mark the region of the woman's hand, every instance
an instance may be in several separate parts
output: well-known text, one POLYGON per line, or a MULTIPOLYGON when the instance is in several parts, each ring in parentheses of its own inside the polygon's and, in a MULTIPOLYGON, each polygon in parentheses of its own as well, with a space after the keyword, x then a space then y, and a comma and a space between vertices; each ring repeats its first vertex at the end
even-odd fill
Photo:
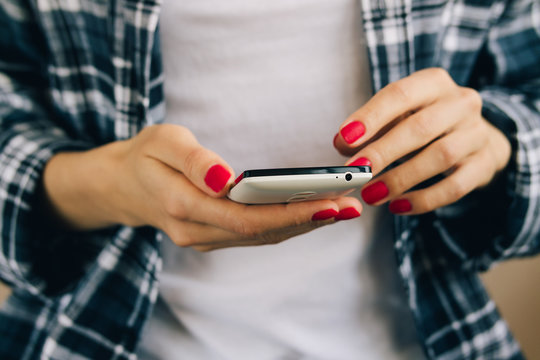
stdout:
POLYGON ((385 87, 343 123, 333 143, 341 153, 352 157, 346 164, 351 165, 371 165, 374 175, 380 174, 362 188, 362 197, 367 204, 380 205, 389 201, 390 212, 401 214, 418 214, 428 212, 456 201, 470 192, 491 182, 497 172, 503 169, 508 163, 511 153, 510 143, 502 133, 481 116, 482 102, 480 96, 475 90, 458 86, 444 70, 436 68, 419 71, 385 87), (439 174, 444 174, 443 179, 423 189, 408 191, 413 187, 439 174), (383 172, 388 166, 397 161, 400 165, 383 172))
POLYGON ((146 128, 130 140, 113 143, 87 152, 58 154, 52 158, 45 169, 44 180, 45 193, 57 216, 70 226, 82 230, 94 229, 119 224, 134 226, 150 225, 165 231, 178 246, 190 246, 202 251, 237 246, 273 244, 331 223, 360 215, 361 205, 357 198, 343 197, 334 201, 325 200, 286 204, 247 206, 230 201, 225 196, 234 179, 232 169, 216 154, 200 145, 191 132, 182 127, 174 125, 157 125, 146 128))

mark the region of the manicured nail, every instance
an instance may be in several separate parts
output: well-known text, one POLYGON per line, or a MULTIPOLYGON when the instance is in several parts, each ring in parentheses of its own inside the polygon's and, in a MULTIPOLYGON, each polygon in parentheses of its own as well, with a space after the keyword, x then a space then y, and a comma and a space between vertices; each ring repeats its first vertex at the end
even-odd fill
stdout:
POLYGON ((364 124, 359 121, 353 121, 341 129, 340 133, 343 138, 348 144, 352 144, 362 136, 363 136, 365 132, 365 128, 364 124))
POLYGON ((412 210, 412 206, 410 202, 406 199, 399 199, 392 201, 389 205, 389 210, 394 214, 406 213, 412 210))
POLYGON ((235 180, 235 184, 238 184, 243 178, 244 174, 242 172, 235 180))
POLYGON ((211 167, 208 171, 205 177, 204 181, 211 189, 217 193, 221 191, 226 185, 228 181, 232 174, 225 168, 221 165, 218 164, 211 167))
POLYGON ((388 195, 389 191, 386 185, 381 181, 379 181, 365 188, 361 193, 362 197, 366 203, 371 204, 375 203, 388 195))
POLYGON ((355 218, 360 216, 361 215, 356 208, 352 207, 351 207, 340 210, 339 214, 334 218, 337 220, 347 220, 355 218))
POLYGON ((339 212, 334 209, 326 209, 328 210, 323 210, 316 213, 312 216, 312 221, 315 221, 326 220, 334 217, 339 214, 337 213, 339 212))
POLYGON ((348 166, 370 166, 372 165, 371 161, 364 157, 362 157, 353 161, 352 163, 348 164, 348 166))

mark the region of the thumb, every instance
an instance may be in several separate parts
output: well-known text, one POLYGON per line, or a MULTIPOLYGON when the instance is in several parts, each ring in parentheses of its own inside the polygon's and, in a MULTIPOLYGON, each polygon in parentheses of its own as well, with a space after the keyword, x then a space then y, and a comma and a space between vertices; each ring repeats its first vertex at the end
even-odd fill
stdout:
POLYGON ((230 166, 218 155, 212 151, 200 145, 193 134, 187 129, 183 127, 175 125, 163 124, 165 125, 157 125, 158 129, 158 133, 154 138, 154 143, 151 149, 153 156, 167 165, 183 174, 187 179, 201 190, 211 196, 216 197, 224 197, 234 180, 234 172, 230 166))

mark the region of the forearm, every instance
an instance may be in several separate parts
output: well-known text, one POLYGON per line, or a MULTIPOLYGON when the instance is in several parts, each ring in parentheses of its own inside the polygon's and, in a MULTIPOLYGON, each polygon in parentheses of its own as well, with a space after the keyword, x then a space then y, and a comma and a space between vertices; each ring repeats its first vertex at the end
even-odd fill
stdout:
POLYGON ((43 178, 43 186, 44 208, 48 209, 50 216, 64 226, 78 230, 91 230, 108 227, 122 222, 121 216, 114 205, 116 201, 118 176, 115 172, 118 167, 123 149, 123 142, 116 142, 84 152, 70 152, 60 153, 52 157, 45 167, 43 178))

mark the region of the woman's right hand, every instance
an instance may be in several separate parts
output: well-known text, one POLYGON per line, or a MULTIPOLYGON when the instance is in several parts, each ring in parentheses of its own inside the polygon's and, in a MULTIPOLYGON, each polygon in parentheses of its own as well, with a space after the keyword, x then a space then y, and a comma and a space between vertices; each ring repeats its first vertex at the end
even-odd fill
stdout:
POLYGON ((89 230, 120 224, 131 226, 149 225, 161 229, 179 246, 188 246, 203 251, 236 246, 274 244, 324 225, 358 216, 363 208, 357 198, 345 197, 334 200, 322 200, 285 204, 261 205, 244 205, 228 200, 225 196, 234 179, 233 170, 217 154, 201 146, 190 131, 180 126, 165 124, 148 127, 131 139, 112 143, 89 151, 76 153, 62 153, 54 156, 46 167, 44 177, 45 194, 58 217, 69 226, 81 230, 89 230))

